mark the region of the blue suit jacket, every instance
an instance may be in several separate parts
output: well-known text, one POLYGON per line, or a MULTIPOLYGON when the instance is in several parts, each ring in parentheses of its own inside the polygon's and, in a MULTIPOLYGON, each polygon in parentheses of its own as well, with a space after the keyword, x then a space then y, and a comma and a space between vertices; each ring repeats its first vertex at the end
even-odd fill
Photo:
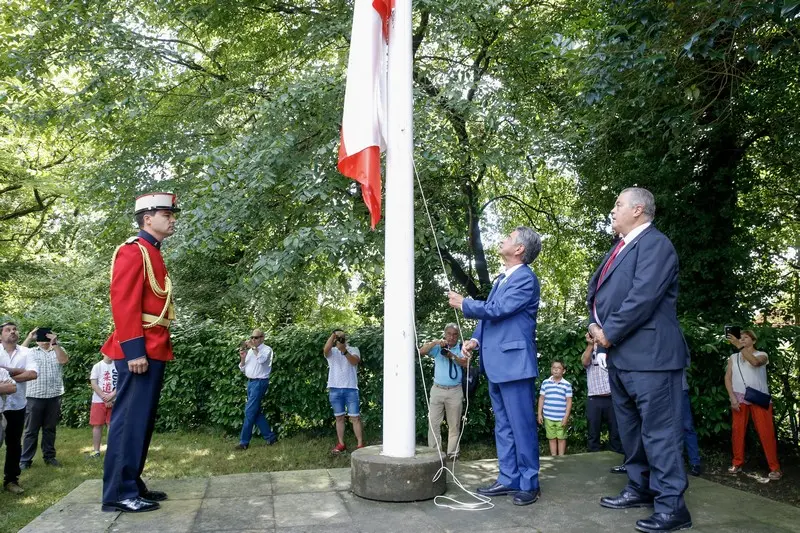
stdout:
POLYGON ((538 373, 536 357, 537 353, 535 340, 536 324, 540 293, 540 286, 537 277, 527 265, 522 265, 502 284, 497 280, 486 302, 466 298, 461 305, 464 317, 481 319, 472 336, 480 342, 480 361, 482 369, 492 383, 500 383, 536 377, 538 373))
POLYGON ((608 353, 608 364, 621 370, 634 371, 675 370, 685 368, 689 361, 689 350, 678 323, 676 305, 678 290, 678 259, 674 247, 667 237, 651 225, 626 246, 616 257, 599 288, 597 286, 599 275, 611 252, 603 260, 589 282, 587 302, 590 318, 594 323, 593 302, 603 331, 612 345, 608 353))

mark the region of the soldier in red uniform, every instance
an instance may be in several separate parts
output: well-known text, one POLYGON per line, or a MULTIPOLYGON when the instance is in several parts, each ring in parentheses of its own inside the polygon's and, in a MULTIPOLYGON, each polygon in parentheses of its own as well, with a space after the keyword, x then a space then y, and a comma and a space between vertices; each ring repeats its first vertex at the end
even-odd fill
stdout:
POLYGON ((108 434, 104 467, 102 511, 144 512, 158 509, 160 502, 168 498, 164 492, 147 489, 141 478, 153 431, 166 362, 173 358, 169 327, 174 315, 172 287, 160 250, 161 242, 175 232, 176 197, 169 193, 153 193, 137 197, 135 205, 135 217, 140 232, 116 249, 111 265, 111 308, 115 329, 100 351, 113 360, 118 373, 117 394, 108 434))

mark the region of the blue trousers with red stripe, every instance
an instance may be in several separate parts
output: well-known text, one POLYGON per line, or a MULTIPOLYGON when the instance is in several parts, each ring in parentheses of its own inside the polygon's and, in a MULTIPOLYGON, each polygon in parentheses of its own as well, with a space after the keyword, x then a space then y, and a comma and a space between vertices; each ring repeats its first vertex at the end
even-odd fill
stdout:
POLYGON ((148 370, 143 374, 133 374, 128 369, 127 360, 114 360, 117 371, 117 394, 112 413, 107 442, 107 450, 104 462, 103 489, 103 502, 114 502, 137 497, 147 490, 141 478, 153 432, 166 363, 162 361, 148 359, 148 370))

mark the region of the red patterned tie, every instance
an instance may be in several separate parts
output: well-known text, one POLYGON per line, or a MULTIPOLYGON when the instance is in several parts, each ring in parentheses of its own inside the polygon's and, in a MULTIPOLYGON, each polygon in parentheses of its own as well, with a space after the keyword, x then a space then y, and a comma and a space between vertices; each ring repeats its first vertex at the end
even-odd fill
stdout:
POLYGON ((625 244, 624 239, 620 239, 602 270, 600 275, 598 279, 598 288, 604 280, 606 274, 608 270, 613 263, 616 257, 621 249, 625 244))

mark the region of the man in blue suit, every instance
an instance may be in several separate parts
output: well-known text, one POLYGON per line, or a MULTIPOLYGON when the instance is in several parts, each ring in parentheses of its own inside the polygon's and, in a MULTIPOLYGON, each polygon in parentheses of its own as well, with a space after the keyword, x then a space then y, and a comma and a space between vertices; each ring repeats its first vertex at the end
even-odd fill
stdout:
POLYGON ((682 457, 682 374, 689 361, 688 349, 677 319, 676 304, 678 293, 678 258, 671 241, 651 224, 655 214, 655 202, 651 192, 640 188, 627 188, 619 195, 612 213, 612 230, 621 237, 600 265, 589 282, 587 303, 591 319, 589 332, 595 341, 608 350, 599 363, 608 368, 614 409, 626 458, 625 464, 629 481, 619 496, 601 498, 601 506, 616 509, 655 506, 652 516, 636 522, 636 529, 648 533, 679 530, 691 527, 692 523, 683 495, 688 485, 682 457))
POLYGON ((539 254, 542 245, 539 235, 529 227, 518 227, 500 243, 500 251, 506 271, 497 278, 486 302, 466 299, 454 292, 449 293, 449 305, 462 310, 465 317, 481 319, 471 339, 463 344, 462 352, 469 357, 475 348, 481 348, 480 368, 488 377, 490 398, 495 417, 495 434, 500 474, 493 485, 476 489, 478 493, 489 496, 514 494, 513 503, 517 505, 530 505, 540 497, 538 440, 535 418, 535 379, 538 375, 535 336, 540 287, 537 277, 528 266, 539 254))

